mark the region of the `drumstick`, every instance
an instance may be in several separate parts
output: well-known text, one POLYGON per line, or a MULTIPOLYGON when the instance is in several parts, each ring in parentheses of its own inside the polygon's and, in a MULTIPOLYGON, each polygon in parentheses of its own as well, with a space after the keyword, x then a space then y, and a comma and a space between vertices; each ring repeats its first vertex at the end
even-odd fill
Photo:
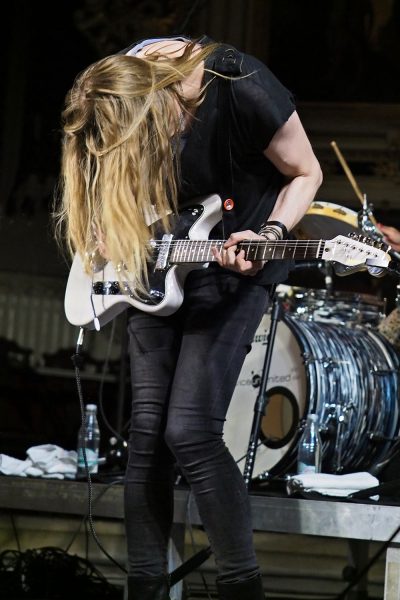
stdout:
MULTIPOLYGON (((331 141, 331 145, 349 180, 353 188, 361 203, 364 205, 365 201, 365 194, 362 193, 351 171, 344 158, 335 141, 331 141)), ((368 215, 371 221, 376 226, 376 219, 372 215, 368 215)))
POLYGON ((352 174, 350 169, 347 164, 344 158, 335 141, 331 141, 331 145, 349 180, 356 194, 362 203, 364 202, 364 196, 359 187, 352 174))

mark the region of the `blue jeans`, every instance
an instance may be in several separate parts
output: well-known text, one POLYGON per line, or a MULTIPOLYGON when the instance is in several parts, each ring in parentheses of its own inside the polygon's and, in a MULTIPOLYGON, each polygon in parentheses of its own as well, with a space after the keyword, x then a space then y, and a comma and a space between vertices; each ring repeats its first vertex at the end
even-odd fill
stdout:
POLYGON ((225 417, 245 356, 249 352, 254 334, 269 302, 269 288, 252 284, 249 278, 241 278, 217 268, 191 272, 186 282, 184 303, 173 316, 159 317, 133 309, 128 324, 132 387, 133 396, 129 443, 130 447, 125 486, 125 508, 128 551, 128 572, 130 576, 157 576, 167 571, 166 553, 173 515, 173 492, 174 462, 178 464, 192 491, 215 557, 220 581, 233 582, 253 576, 259 572, 253 545, 253 535, 248 494, 243 478, 222 437, 225 417))

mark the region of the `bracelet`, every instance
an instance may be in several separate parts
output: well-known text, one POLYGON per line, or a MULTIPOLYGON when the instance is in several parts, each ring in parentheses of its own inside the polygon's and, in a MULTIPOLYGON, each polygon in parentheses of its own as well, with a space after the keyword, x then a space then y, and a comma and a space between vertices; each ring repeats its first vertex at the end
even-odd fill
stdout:
POLYGON ((271 241, 280 241, 283 239, 282 232, 278 227, 268 226, 264 226, 257 234, 271 241))
POLYGON ((272 233, 273 229, 276 232, 278 227, 280 230, 279 234, 279 239, 287 239, 289 235, 289 233, 287 227, 282 223, 278 221, 267 221, 261 228, 259 234, 260 235, 261 235, 268 230, 268 233, 272 233))

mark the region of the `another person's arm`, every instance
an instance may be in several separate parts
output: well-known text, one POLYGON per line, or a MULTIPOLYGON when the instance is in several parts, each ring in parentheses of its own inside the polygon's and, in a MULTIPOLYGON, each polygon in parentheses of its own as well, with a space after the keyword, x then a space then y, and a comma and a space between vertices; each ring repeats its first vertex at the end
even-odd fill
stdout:
POLYGON ((392 247, 396 251, 400 252, 400 230, 394 227, 390 226, 383 225, 379 223, 377 225, 384 237, 384 241, 392 247))

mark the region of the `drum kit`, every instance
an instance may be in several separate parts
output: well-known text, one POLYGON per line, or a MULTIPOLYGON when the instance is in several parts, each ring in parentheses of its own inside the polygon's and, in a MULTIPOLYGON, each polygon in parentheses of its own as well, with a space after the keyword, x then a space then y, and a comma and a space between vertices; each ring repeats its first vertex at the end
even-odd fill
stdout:
MULTIPOLYGON (((251 470, 254 481, 271 481, 295 473, 298 443, 308 414, 317 413, 323 446, 322 470, 326 473, 341 474, 367 470, 377 475, 400 449, 400 325, 399 308, 386 317, 385 301, 370 294, 336 291, 332 290, 332 278, 327 273, 325 289, 310 289, 281 285, 276 288, 275 300, 280 306, 280 317, 275 327, 265 389, 266 406, 257 429, 258 437, 251 470)), ((227 416, 224 437, 227 445, 242 471, 247 468, 256 412, 271 327, 271 313, 266 313, 261 321, 239 377, 227 416)), ((298 239, 332 238, 339 234, 360 233, 376 239, 383 238, 365 208, 359 213, 329 202, 314 202, 294 232, 298 239)))

